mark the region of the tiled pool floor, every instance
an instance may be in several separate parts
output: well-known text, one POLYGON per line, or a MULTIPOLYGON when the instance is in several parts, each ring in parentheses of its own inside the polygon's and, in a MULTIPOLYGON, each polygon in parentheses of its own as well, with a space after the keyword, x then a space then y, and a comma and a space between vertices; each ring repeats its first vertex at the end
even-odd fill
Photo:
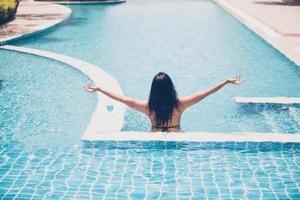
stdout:
POLYGON ((212 199, 300 199, 300 145, 293 143, 212 143, 140 142, 100 142, 96 143, 84 143, 84 149, 80 146, 55 151, 39 150, 29 153, 20 151, 18 145, 7 150, 1 146, 0 183, 0 193, 1 199, 128 199, 199 199, 203 198, 212 199))

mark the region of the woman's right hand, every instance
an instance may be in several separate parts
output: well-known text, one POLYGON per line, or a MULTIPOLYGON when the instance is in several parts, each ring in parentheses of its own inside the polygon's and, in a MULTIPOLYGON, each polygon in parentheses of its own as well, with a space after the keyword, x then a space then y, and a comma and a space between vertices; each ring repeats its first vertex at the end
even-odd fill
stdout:
POLYGON ((240 80, 240 75, 236 76, 235 78, 227 79, 226 81, 227 83, 236 84, 238 85, 242 83, 241 78, 240 80))
POLYGON ((92 93, 97 91, 99 89, 97 87, 93 87, 88 85, 86 86, 84 86, 84 90, 87 92, 88 92, 92 93))

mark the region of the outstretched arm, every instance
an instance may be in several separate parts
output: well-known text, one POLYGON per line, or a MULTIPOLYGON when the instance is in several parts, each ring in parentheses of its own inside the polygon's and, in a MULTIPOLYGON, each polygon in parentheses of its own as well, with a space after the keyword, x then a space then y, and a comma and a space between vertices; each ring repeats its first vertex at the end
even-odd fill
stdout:
POLYGON ((232 79, 228 79, 221 82, 207 89, 203 90, 200 91, 193 94, 192 95, 180 98, 180 101, 182 109, 183 110, 190 106, 191 106, 197 103, 206 97, 214 93, 220 89, 224 86, 229 83, 234 84, 239 84, 241 83, 240 76, 236 76, 236 77, 232 79))
POLYGON ((84 88, 86 92, 90 92, 90 93, 99 91, 100 92, 113 99, 117 101, 121 102, 134 109, 138 111, 142 112, 147 115, 148 115, 148 108, 147 103, 146 101, 142 101, 124 96, 120 95, 106 89, 100 87, 96 87, 86 86, 84 88))

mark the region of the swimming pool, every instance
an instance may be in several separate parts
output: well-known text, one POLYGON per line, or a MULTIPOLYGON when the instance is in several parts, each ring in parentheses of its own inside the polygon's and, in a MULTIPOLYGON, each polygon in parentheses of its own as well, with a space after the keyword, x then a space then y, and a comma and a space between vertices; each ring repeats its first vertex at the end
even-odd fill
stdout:
MULTIPOLYGON (((85 75, 63 64, 38 57, 0 50, 1 59, 0 122, 0 195, 2 199, 58 199, 85 198, 126 199, 173 199, 177 197, 184 199, 258 199, 299 199, 300 165, 299 143, 236 143, 232 142, 220 143, 213 142, 203 143, 171 142, 113 142, 81 143, 80 138, 86 127, 96 104, 96 96, 84 93, 81 86, 89 81, 85 75)), ((256 105, 247 105, 241 106, 235 103, 233 97, 238 96, 278 96, 297 97, 300 86, 299 68, 220 8, 210 1, 169 1, 133 1, 117 6, 70 6, 73 11, 72 17, 59 27, 42 34, 12 43, 18 45, 57 52, 85 60, 101 67, 118 79, 125 94, 139 98, 147 99, 152 76, 159 71, 165 71, 171 74, 180 95, 185 95, 215 83, 227 77, 240 73, 246 80, 245 85, 238 87, 228 87, 186 112, 183 118, 182 126, 185 131, 227 132, 241 131, 299 133, 299 120, 290 116, 290 110, 294 111, 296 117, 300 113, 298 106, 256 105)), ((149 123, 146 118, 133 111, 128 110, 123 130, 135 130, 144 131, 149 129, 149 123)))
MULTIPOLYGON (((234 96, 259 97, 279 96, 294 97, 299 97, 300 85, 300 68, 294 64, 234 18, 210 1, 167 1, 130 1, 125 4, 114 6, 94 6, 69 6, 73 11, 72 18, 57 29, 38 36, 18 41, 13 44, 61 53, 93 63, 107 71, 118 80, 125 94, 136 98, 147 99, 152 79, 157 72, 164 71, 170 74, 177 88, 179 95, 187 95, 200 89, 208 87, 225 78, 240 74, 247 81, 240 87, 229 86, 190 109, 183 115, 182 126, 184 131, 227 132, 237 131, 294 133, 299 131, 299 125, 286 113, 278 115, 278 109, 271 108, 249 112, 238 106, 234 101, 234 96), (279 127, 273 127, 268 124, 267 119, 272 119, 279 127)), ((128 109, 123 130, 149 131, 149 121, 143 116, 128 109)))

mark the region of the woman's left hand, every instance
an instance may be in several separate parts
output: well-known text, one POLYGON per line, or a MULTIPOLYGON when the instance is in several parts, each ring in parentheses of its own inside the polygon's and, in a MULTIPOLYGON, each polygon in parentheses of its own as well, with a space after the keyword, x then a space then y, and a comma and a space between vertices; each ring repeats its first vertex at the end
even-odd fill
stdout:
POLYGON ((234 78, 229 79, 225 80, 228 82, 226 83, 237 84, 238 85, 242 83, 242 80, 240 79, 240 75, 239 75, 234 78))
POLYGON ((84 86, 84 90, 87 92, 88 92, 92 93, 97 91, 97 87, 93 87, 88 85, 86 86, 84 86))

